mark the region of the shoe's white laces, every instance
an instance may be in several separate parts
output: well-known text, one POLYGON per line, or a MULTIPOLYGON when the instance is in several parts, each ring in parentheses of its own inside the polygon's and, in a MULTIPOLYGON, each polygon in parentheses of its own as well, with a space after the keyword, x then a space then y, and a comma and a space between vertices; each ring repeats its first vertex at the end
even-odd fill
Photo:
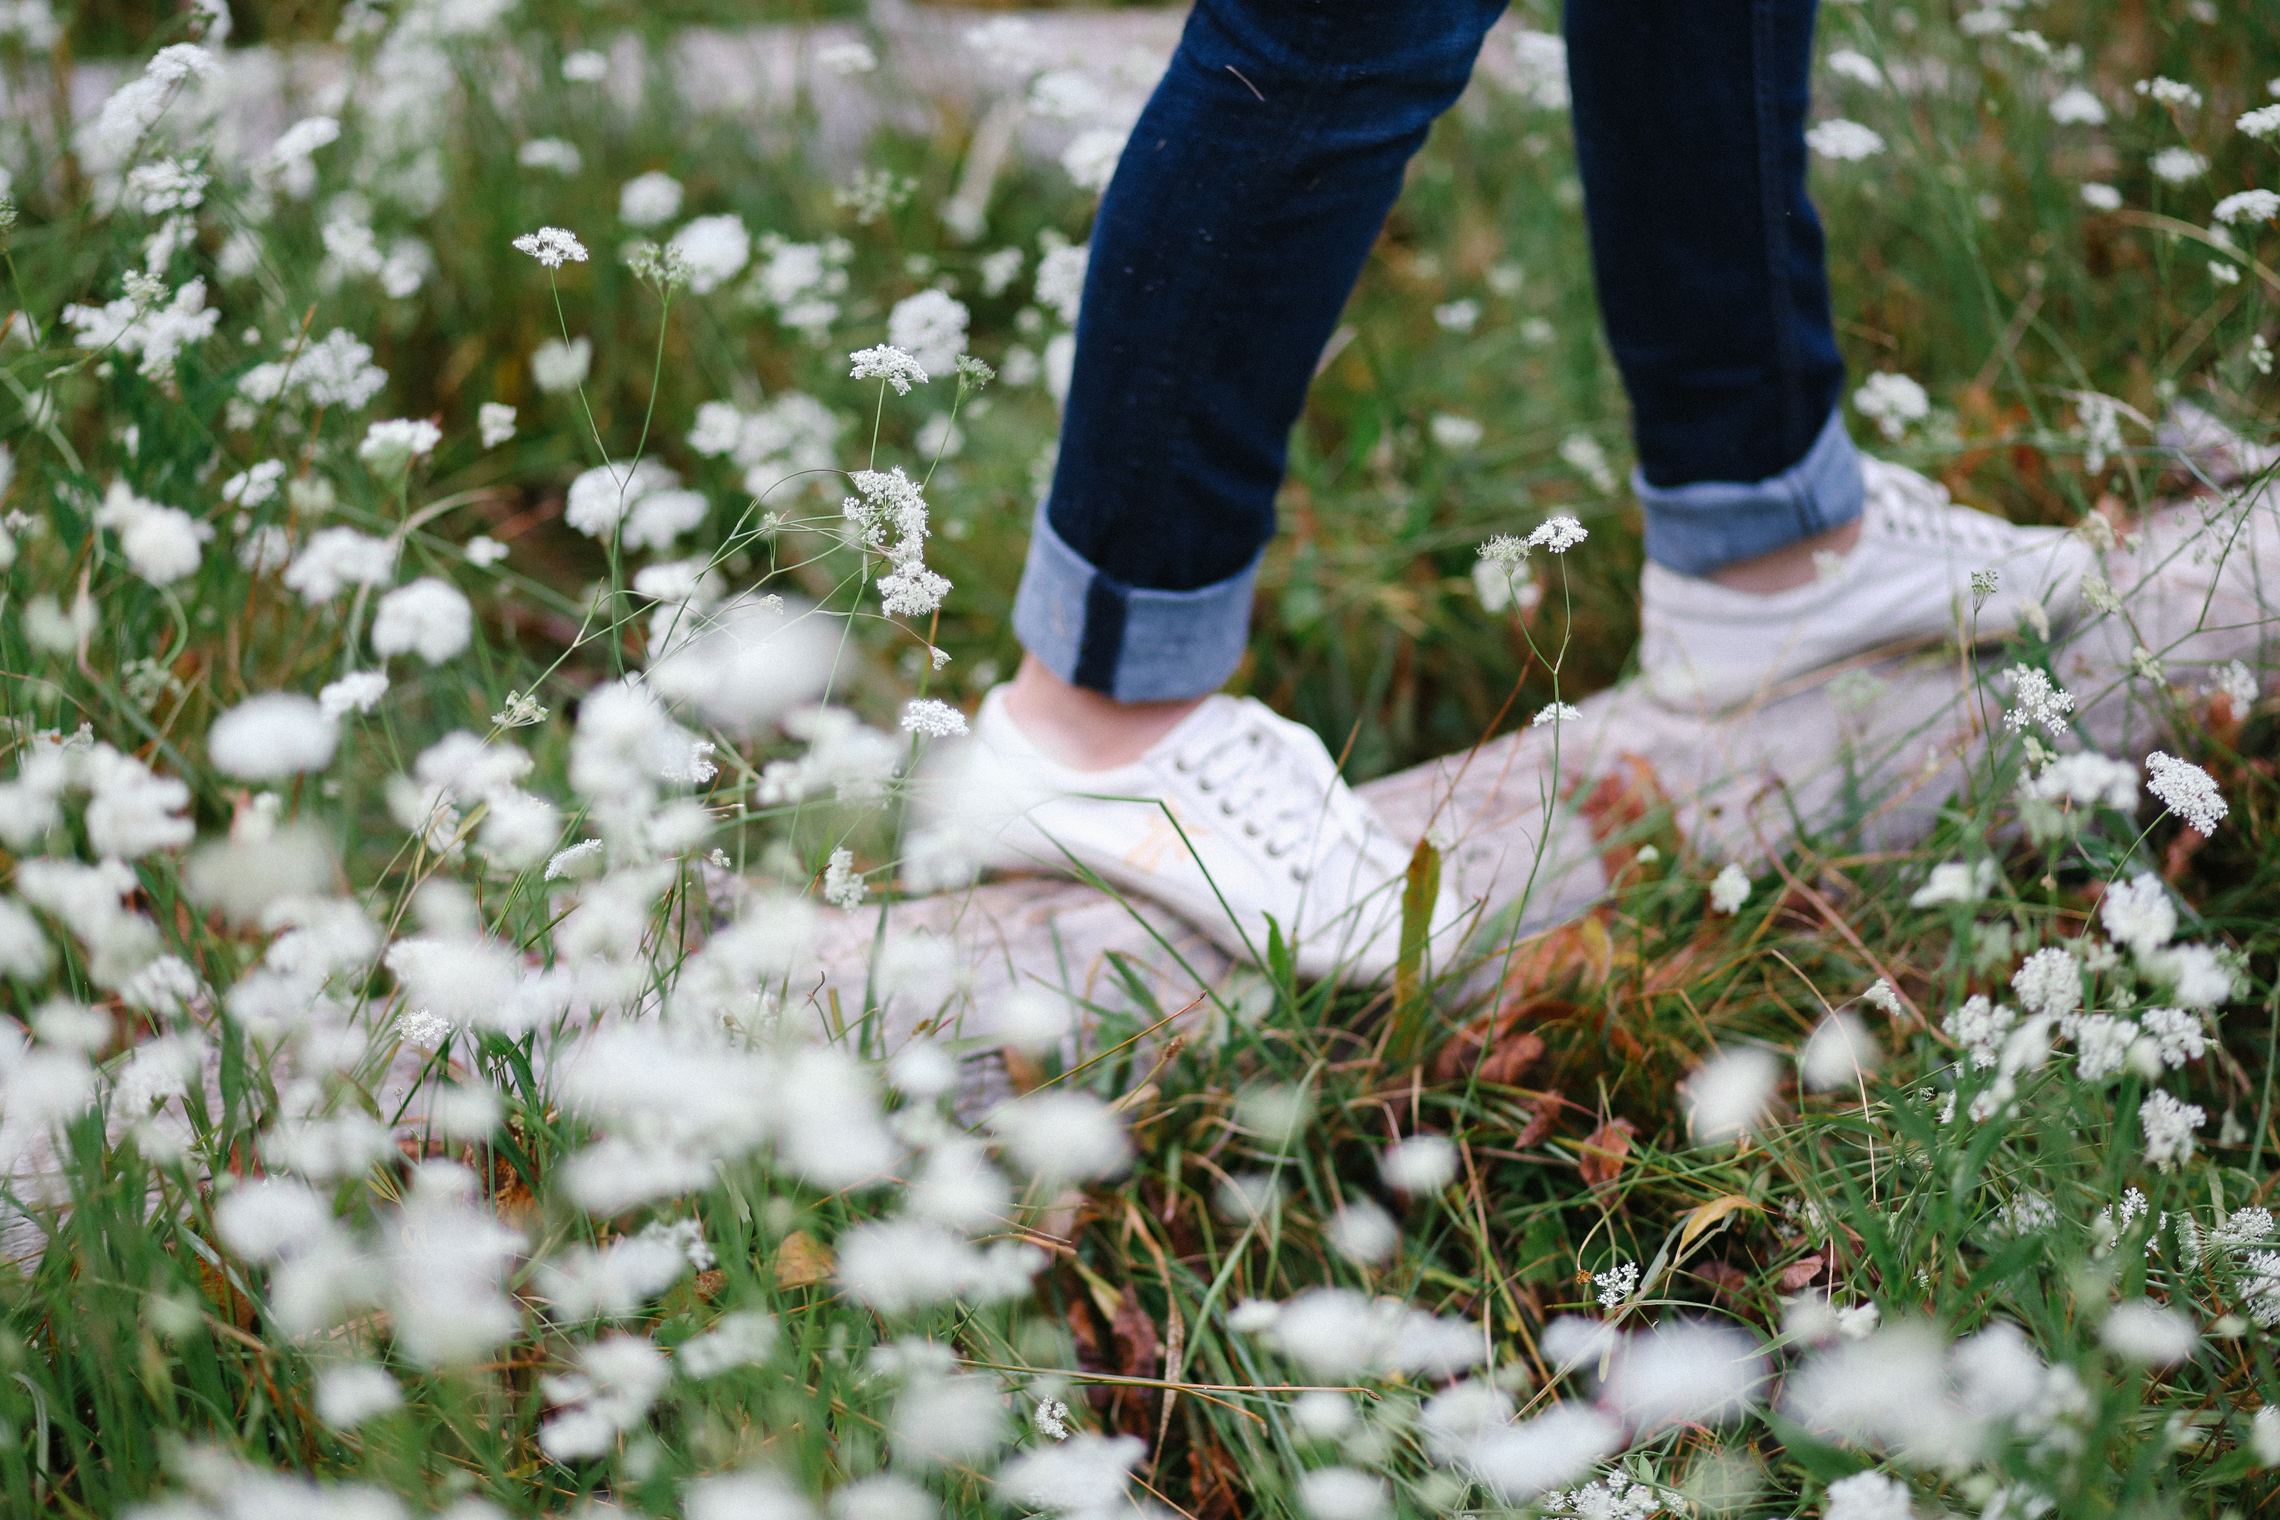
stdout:
POLYGON ((2017 546, 2004 531, 2008 525, 1988 515, 1913 492, 1889 491, 1882 494, 1877 504, 1883 527, 1897 537, 1997 553, 2017 546))
MULTIPOLYGON (((1219 816, 1234 822, 1274 860, 1292 856, 1327 829, 1353 834, 1347 810, 1337 806, 1336 777, 1324 774, 1280 734, 1257 722, 1242 722, 1231 731, 1200 742, 1174 755, 1174 768, 1193 778, 1195 789, 1206 796, 1219 816)), ((1304 881, 1308 868, 1305 854, 1296 854, 1290 863, 1294 877, 1304 881)))

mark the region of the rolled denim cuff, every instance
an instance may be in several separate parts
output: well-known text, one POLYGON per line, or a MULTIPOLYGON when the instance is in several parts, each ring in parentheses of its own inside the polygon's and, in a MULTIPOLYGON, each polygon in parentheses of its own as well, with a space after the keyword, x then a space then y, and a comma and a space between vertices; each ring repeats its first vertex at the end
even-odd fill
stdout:
POLYGON ((1125 702, 1187 699, 1208 694, 1226 683, 1245 651, 1258 559, 1234 576, 1193 591, 1166 591, 1129 587, 1101 573, 1059 537, 1040 506, 1035 519, 1023 576, 1013 609, 1013 627, 1022 645, 1063 679, 1125 702))
POLYGON ((1652 487, 1636 468, 1632 483, 1644 509, 1646 555, 1672 571, 1697 576, 1735 562, 1767 553, 1853 521, 1862 512, 1865 492, 1860 458, 1838 414, 1834 412, 1805 458, 1781 474, 1755 483, 1702 482, 1667 488, 1652 487))

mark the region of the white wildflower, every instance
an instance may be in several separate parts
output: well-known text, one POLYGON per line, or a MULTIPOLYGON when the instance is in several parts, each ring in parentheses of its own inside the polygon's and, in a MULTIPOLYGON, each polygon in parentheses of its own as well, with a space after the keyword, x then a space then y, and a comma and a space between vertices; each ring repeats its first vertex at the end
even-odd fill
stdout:
POLYGON ((1863 417, 1875 422, 1886 440, 1898 440, 1910 426, 1929 417, 1930 401, 1923 387, 1910 376, 1894 372, 1879 372, 1869 376, 1853 397, 1855 408, 1863 417))
POLYGON ((320 1418, 335 1429, 348 1430, 399 1407, 403 1399, 395 1379, 382 1367, 363 1362, 321 1370, 316 1380, 315 1403, 320 1418))
POLYGON ((1967 1054, 1974 1068, 1986 1069, 1996 1067, 1999 1050, 2017 1022, 2016 1011, 2006 1005, 1997 1005, 1984 995, 1975 994, 1947 1016, 1942 1025, 1944 1032, 1967 1054))
POLYGON ((518 147, 516 158, 521 167, 547 170, 566 176, 576 175, 583 168, 583 156, 577 147, 565 139, 547 137, 525 141, 518 147))
POLYGON ((549 226, 514 239, 513 247, 535 258, 546 268, 558 269, 566 262, 586 262, 589 257, 588 250, 574 235, 564 229, 549 226))
POLYGON ((590 372, 593 349, 590 339, 582 335, 566 341, 550 337, 531 352, 530 363, 532 382, 543 394, 559 394, 574 391, 585 382, 590 372))
POLYGON ((1587 539, 1587 531, 1575 517, 1562 515, 1554 517, 1541 524, 1527 536, 1526 543, 1532 547, 1541 547, 1554 554, 1561 554, 1587 539))
POLYGON ((2147 1096, 2141 1105, 2138 1116, 2143 1133, 2145 1154, 2148 1161, 2165 1170, 2171 1169, 2174 1163, 2190 1161, 2195 1147, 2194 1133, 2206 1124, 2206 1112, 2198 1106, 2183 1103, 2164 1090, 2156 1089, 2147 1096))
POLYGON ((1748 876, 1736 863, 1728 862, 1711 882, 1709 897, 1710 908, 1713 913, 1724 915, 1734 914, 1746 903, 1751 893, 1752 885, 1748 876))
POLYGON ((1824 1520, 1914 1520, 1910 1491, 1902 1482, 1887 1474, 1869 1469, 1831 1482, 1827 1490, 1824 1520))
POLYGON ((650 171, 626 182, 619 193, 619 213, 621 220, 631 226, 644 228, 660 225, 678 215, 683 201, 683 187, 679 181, 660 171, 650 171))
POLYGON ((1458 1162, 1455 1146, 1444 1136, 1420 1133, 1387 1148, 1381 1155, 1379 1163, 1380 1174, 1386 1185, 1399 1192, 1415 1196, 1437 1193, 1455 1179, 1458 1162))
POLYGON ((2170 1008, 2152 1008, 2141 1014, 2139 1022, 2162 1066, 2172 1069, 2179 1068, 2189 1060, 2200 1060, 2206 1052, 2209 1043, 2199 1015, 2182 1010, 2170 1008))
POLYGON ((319 692, 318 703, 325 717, 337 719, 352 712, 369 713, 374 709, 388 688, 389 682, 385 673, 376 671, 359 671, 350 673, 325 685, 319 692))
POLYGON ((1027 1450, 1005 1462, 993 1480, 1000 1496, 1010 1505, 1031 1513, 1041 1512, 1074 1520, 1111 1514, 1125 1497, 1131 1470, 1146 1452, 1146 1443, 1136 1436, 1106 1436, 1085 1432, 1054 1446, 1027 1450))
POLYGON ((1690 1133, 1697 1144, 1714 1145, 1728 1144, 1756 1128, 1774 1093, 1779 1077, 1779 1065, 1771 1054, 1755 1047, 1742 1046, 1712 1054, 1684 1083, 1680 1101, 1690 1133))
POLYGON ((2218 202, 2212 213, 2216 221, 2230 225, 2246 222, 2265 222, 2280 218, 2280 193, 2262 189, 2252 189, 2227 196, 2218 202))
POLYGON ((415 652, 429 665, 438 665, 462 652, 472 639, 473 609, 465 596, 449 583, 433 577, 423 577, 389 592, 379 603, 369 634, 374 651, 383 657, 415 652))
POLYGON ((1429 419, 1428 430, 1436 446, 1452 452, 1465 452, 1477 447, 1484 437, 1484 427, 1476 420, 1468 417, 1436 411, 1429 419))
POLYGON ((2065 1019, 2075 1013, 2082 1005, 2081 963, 2065 949, 2047 948, 2031 954, 2012 977, 2011 985, 2029 1014, 2065 1019))
POLYGON ((479 407, 478 422, 481 444, 486 450, 514 438, 517 412, 515 407, 501 403, 488 402, 479 407))
POLYGON ((669 1380, 671 1371, 663 1353, 644 1336, 617 1334, 584 1347, 577 1357, 575 1373, 546 1375, 540 1379, 541 1391, 557 1411, 539 1431, 540 1446, 559 1462, 599 1456, 611 1449, 618 1435, 639 1423, 669 1380))
POLYGON ((2177 929, 2177 913, 2165 886, 2152 874, 2141 872, 2126 881, 2107 888, 2100 905, 2101 920, 2111 939, 2145 955, 2167 944, 2177 929))
POLYGON ((2108 114, 2103 104, 2095 94, 2086 88, 2077 85, 2068 87, 2052 99, 2048 110, 2052 120, 2063 125, 2102 125, 2108 114))
POLYGON ((911 354, 890 345, 882 345, 850 354, 852 363, 851 378, 861 379, 876 378, 891 384, 899 395, 907 395, 913 383, 922 384, 929 382, 929 374, 911 354))
POLYGON ((1080 310, 1084 285, 1089 266, 1089 247, 1082 244, 1071 245, 1050 229, 1039 237, 1043 249, 1034 283, 1035 296, 1040 305, 1051 310, 1064 325, 1074 325, 1080 310))
POLYGON ((1839 161, 1857 161, 1884 152, 1886 144, 1881 135, 1861 124, 1844 118, 1833 118, 1815 125, 1804 134, 1807 145, 1820 156, 1839 161))
POLYGON ((909 355, 919 369, 932 373, 947 373, 966 350, 969 315, 967 307, 938 289, 928 288, 898 302, 891 310, 888 325, 888 346, 909 355))
POLYGON ((2197 832, 2209 836, 2230 810, 2213 777, 2204 768, 2157 750, 2147 755, 2148 790, 2169 810, 2197 832))
POLYGON ((740 1366, 761 1364, 771 1355, 779 1335, 774 1317, 751 1310, 724 1315, 709 1331, 682 1343, 675 1355, 685 1375, 703 1380, 740 1366))
POLYGON ((380 474, 387 475, 403 470, 411 461, 425 457, 441 442, 441 431, 433 422, 423 419, 390 419, 371 422, 358 449, 358 457, 380 474))
POLYGON ((338 739, 337 724, 316 701, 298 693, 272 692, 254 696, 218 717, 208 734, 208 755, 216 767, 227 774, 248 780, 275 780, 305 771, 320 770, 330 764, 338 739))
POLYGON ((2099 1328, 2100 1341, 2123 1360, 2153 1366, 2170 1366, 2189 1358, 2200 1340, 2193 1321, 2175 1309, 2136 1298, 2113 1307, 2099 1328))
POLYGON ((2076 701, 2071 694, 2055 686, 2046 671, 2023 665, 2014 665, 2003 675, 2017 705, 2004 713, 2005 726, 2016 733, 2037 725, 2055 738, 2067 732, 2066 718, 2073 710, 2076 701))
POLYGON ((1872 59, 1854 49, 1841 48, 1831 52, 1826 61, 1831 72, 1872 88, 1882 87, 1883 81, 1882 72, 1872 59))
POLYGON ((1640 1278, 1640 1266, 1635 1262, 1624 1261, 1607 1270, 1593 1275, 1592 1281, 1597 1290, 1597 1297, 1601 1307, 1610 1309, 1618 1307, 1625 1303, 1636 1293, 1640 1278))
POLYGON ((1000 1104, 989 1116, 989 1125, 1011 1156, 1029 1175, 1065 1182, 1082 1182, 1120 1174, 1130 1160, 1130 1149, 1121 1120, 1099 1100, 1083 1092, 1048 1090, 1000 1104))
POLYGON ((1799 1058, 1804 1085, 1815 1092, 1854 1087, 1880 1063, 1883 1052, 1861 1021, 1841 1009, 1826 1016, 1814 1030, 1799 1058))
POLYGON ((750 260, 752 238, 741 218, 731 213, 697 218, 684 225, 668 244, 688 265, 690 290, 697 295, 708 294, 738 274, 750 260))
POLYGON ((968 731, 967 720, 957 708, 937 699, 915 699, 906 704, 901 717, 901 727, 906 732, 923 737, 938 738, 964 736, 968 731))
POLYGON ((281 577, 283 584, 312 606, 333 599, 349 586, 377 586, 394 575, 397 547, 393 541, 370 536, 344 526, 317 530, 294 558, 281 577))
POLYGON ((2173 109, 2197 109, 2203 102, 2202 92, 2189 84, 2164 77, 2138 80, 2134 87, 2135 93, 2160 105, 2173 109))
POLYGON ((2181 146, 2171 146, 2162 149, 2153 155, 2149 167, 2156 177, 2172 185, 2189 183, 2205 174, 2209 166, 2207 158, 2195 151, 2181 146))
POLYGON ((1390 1511, 1390 1494, 1384 1479, 1352 1467, 1335 1465, 1301 1473, 1295 1487, 1300 1509, 1314 1520, 1379 1520, 1390 1511))
POLYGON ((1476 327, 1482 310, 1480 302, 1469 298, 1438 305, 1432 311, 1436 325, 1451 333, 1468 334, 1476 327))
POLYGON ((114 481, 94 515, 96 524, 116 531, 120 550, 137 575, 153 585, 166 585, 196 572, 202 560, 202 545, 213 538, 215 529, 179 509, 139 498, 123 481, 114 481))
POLYGON ((851 913, 861 907, 867 892, 867 886, 861 874, 855 870, 852 851, 845 848, 834 849, 828 860, 823 883, 822 894, 826 902, 851 913))

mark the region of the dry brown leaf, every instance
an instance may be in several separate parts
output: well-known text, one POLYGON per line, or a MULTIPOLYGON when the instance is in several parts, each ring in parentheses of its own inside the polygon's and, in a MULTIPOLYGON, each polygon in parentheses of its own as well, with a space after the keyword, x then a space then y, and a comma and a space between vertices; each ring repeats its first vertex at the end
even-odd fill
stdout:
POLYGON ((1685 1215, 1678 1247, 1678 1256, 1683 1257, 1702 1236, 1737 1211, 1759 1209, 1761 1205, 1744 1195, 1727 1194, 1698 1206, 1685 1215))
POLYGON ((1538 1002, 1572 984, 1585 993, 1603 984, 1613 970, 1614 946, 1606 924, 1612 911, 1603 905, 1579 919, 1555 927, 1516 944, 1507 962, 1499 997, 1502 1010, 1510 1010, 1517 1005, 1538 1002))
POLYGON ((827 1281, 835 1272, 835 1262, 829 1249, 819 1244, 804 1232, 795 1231, 785 1237, 778 1249, 773 1263, 774 1277, 778 1287, 788 1289, 827 1281))
POLYGON ((1579 1169, 1585 1182, 1596 1190, 1611 1185, 1619 1174, 1627 1157, 1635 1127, 1629 1120, 1615 1119, 1604 1124, 1579 1145, 1579 1169))
POLYGON ((1635 753, 1623 752, 1616 757, 1613 768, 1579 798, 1577 805, 1601 848, 1601 862, 1608 879, 1613 882, 1635 866, 1640 847, 1648 841, 1635 837, 1641 826, 1657 814, 1668 817, 1668 799, 1650 762, 1635 753))

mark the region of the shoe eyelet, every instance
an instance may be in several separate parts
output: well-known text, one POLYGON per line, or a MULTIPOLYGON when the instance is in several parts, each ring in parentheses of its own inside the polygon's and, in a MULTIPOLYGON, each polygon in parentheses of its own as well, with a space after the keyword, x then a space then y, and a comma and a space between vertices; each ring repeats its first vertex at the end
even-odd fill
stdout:
POLYGON ((1257 838, 1261 832, 1257 824, 1247 821, 1243 826, 1243 831, 1246 837, 1257 838))
POLYGON ((1295 883, 1303 884, 1308 880, 1308 873, 1294 864, 1290 869, 1291 876, 1295 883))
POLYGON ((1223 798, 1218 806, 1223 816, 1232 817, 1236 814, 1232 800, 1223 798))

